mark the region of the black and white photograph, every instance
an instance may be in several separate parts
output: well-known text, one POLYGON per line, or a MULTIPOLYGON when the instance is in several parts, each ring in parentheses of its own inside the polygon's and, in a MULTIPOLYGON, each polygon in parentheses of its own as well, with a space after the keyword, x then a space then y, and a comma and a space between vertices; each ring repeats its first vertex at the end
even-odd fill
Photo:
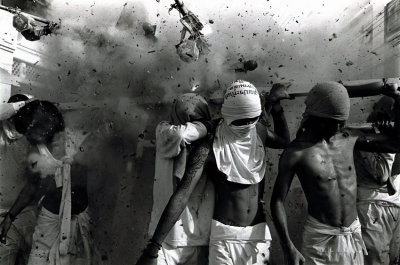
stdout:
POLYGON ((0 0, 0 265, 400 265, 400 176, 400 73, 400 0, 201 0, 0 0))

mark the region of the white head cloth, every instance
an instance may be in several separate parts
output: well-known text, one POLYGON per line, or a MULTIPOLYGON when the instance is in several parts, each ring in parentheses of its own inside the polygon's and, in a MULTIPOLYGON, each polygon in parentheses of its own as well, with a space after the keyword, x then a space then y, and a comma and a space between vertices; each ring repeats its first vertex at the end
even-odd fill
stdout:
POLYGON ((264 146, 256 131, 256 121, 252 124, 241 126, 235 126, 231 125, 232 121, 241 119, 258 117, 261 113, 261 104, 259 94, 256 88, 251 83, 240 80, 233 83, 227 90, 224 97, 224 101, 221 112, 224 119, 217 128, 213 145, 213 149, 218 169, 226 175, 228 181, 244 184, 255 184, 260 182, 264 177, 266 165, 264 160, 265 156, 264 146))

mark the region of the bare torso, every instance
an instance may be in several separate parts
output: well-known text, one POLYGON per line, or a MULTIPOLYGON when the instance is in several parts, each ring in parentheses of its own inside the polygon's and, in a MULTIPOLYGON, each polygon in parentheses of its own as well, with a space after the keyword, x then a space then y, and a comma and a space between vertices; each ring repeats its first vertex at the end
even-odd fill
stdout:
MULTIPOLYGON (((87 172, 86 168, 79 163, 79 155, 74 157, 74 161, 71 165, 71 207, 72 214, 78 214, 84 210, 85 210, 88 204, 87 185, 87 172)), ((62 191, 62 187, 57 188, 56 185, 54 175, 49 175, 48 177, 42 180, 42 185, 45 185, 47 187, 47 191, 43 198, 42 205, 48 210, 53 213, 58 214, 61 201, 62 191)), ((64 138, 61 134, 59 137, 54 140, 52 144, 48 145, 49 150, 55 158, 60 160, 65 154, 64 143, 64 138)))
POLYGON ((321 222, 337 227, 344 226, 348 226, 354 221, 357 216, 356 206, 357 184, 353 158, 353 150, 357 138, 346 133, 340 132, 329 139, 329 141, 310 142, 300 137, 293 141, 287 151, 296 157, 295 171, 298 176, 304 191, 308 204, 308 210, 309 214, 321 222))
POLYGON ((218 170, 213 153, 206 163, 206 167, 207 175, 213 180, 215 187, 215 192, 216 196, 215 203, 214 214, 213 218, 227 225, 240 226, 249 226, 265 221, 265 217, 263 212, 263 208, 261 202, 263 196, 264 180, 257 184, 249 185, 234 183, 227 181, 226 175, 218 170))

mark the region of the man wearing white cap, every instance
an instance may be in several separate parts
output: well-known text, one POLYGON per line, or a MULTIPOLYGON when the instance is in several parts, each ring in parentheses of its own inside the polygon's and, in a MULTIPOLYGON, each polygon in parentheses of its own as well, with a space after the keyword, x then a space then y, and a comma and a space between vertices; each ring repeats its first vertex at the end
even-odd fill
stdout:
MULTIPOLYGON (((30 146, 25 137, 17 132, 11 117, 33 97, 29 95, 17 94, 10 97, 7 103, 0 103, 0 204, 0 219, 2 223, 10 221, 15 218, 8 214, 10 208, 27 181, 27 177, 25 171, 26 156, 30 146)), ((9 265, 15 265, 18 257, 24 257, 26 263, 30 250, 32 241, 31 239, 36 219, 36 203, 32 203, 29 207, 25 208, 23 212, 14 221, 6 237, 3 237, 5 231, 0 231, 2 236, 0 247, 0 264, 9 265)), ((0 229, 4 228, 1 225, 0 229)))
POLYGON ((395 85, 384 85, 380 92, 395 99, 395 132, 393 136, 388 136, 381 134, 373 134, 363 135, 357 130, 344 129, 345 122, 348 118, 350 109, 350 100, 346 88, 337 82, 327 82, 318 84, 311 89, 306 100, 306 109, 303 115, 303 121, 295 139, 284 152, 280 158, 279 171, 271 199, 271 208, 272 216, 281 240, 281 244, 288 264, 337 265, 341 264, 352 265, 363 265, 366 251, 361 232, 361 227, 357 214, 356 200, 357 196, 357 181, 353 157, 353 149, 374 152, 396 153, 400 151, 400 93, 395 85), (287 219, 284 207, 284 202, 295 174, 299 177, 303 189, 308 203, 308 215, 304 228, 301 254, 290 239, 287 224, 287 219))
MULTIPOLYGON (((218 123, 214 142, 212 136, 206 137, 194 146, 190 152, 188 157, 184 174, 177 189, 165 209, 149 246, 145 251, 149 255, 157 254, 157 245, 161 246, 166 235, 179 217, 186 205, 191 194, 201 179, 206 176, 214 181, 216 194, 214 215, 211 227, 209 252, 209 264, 264 264, 268 261, 270 237, 269 232, 262 209, 262 203, 263 179, 265 171, 265 157, 263 141, 258 137, 255 126, 262 111, 260 97, 256 88, 249 82, 238 80, 231 85, 226 91, 222 111, 223 120, 218 123), (206 161, 205 175, 203 173, 203 166, 206 161)), ((279 103, 280 99, 289 98, 283 86, 275 85, 266 99, 272 107, 271 111, 274 121, 274 127, 277 134, 268 131, 265 145, 283 149, 289 141, 289 134, 282 108, 279 103)), ((142 258, 137 264, 157 264, 154 262, 146 261, 142 258)))
POLYGON ((216 193, 215 209, 211 227, 209 261, 210 265, 225 264, 266 264, 269 259, 269 250, 271 237, 263 211, 262 201, 263 197, 265 168, 266 170, 264 143, 267 147, 278 148, 285 148, 289 140, 289 131, 279 101, 289 97, 282 85, 274 85, 265 101, 272 106, 271 114, 274 120, 274 129, 276 133, 268 131, 266 139, 261 140, 257 133, 256 125, 262 112, 260 97, 256 88, 249 82, 238 80, 227 89, 221 111, 223 119, 217 127, 215 137, 212 148, 213 152, 212 160, 208 162, 207 173, 214 181, 216 193))

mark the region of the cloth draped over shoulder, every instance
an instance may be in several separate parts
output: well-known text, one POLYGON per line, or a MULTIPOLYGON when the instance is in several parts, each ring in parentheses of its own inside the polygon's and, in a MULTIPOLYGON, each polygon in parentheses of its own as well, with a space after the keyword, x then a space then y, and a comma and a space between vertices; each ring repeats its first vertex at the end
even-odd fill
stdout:
POLYGON ((74 156, 77 152, 80 145, 88 135, 81 135, 73 134, 71 130, 65 129, 65 156, 59 160, 53 157, 53 156, 44 144, 38 144, 39 153, 47 158, 48 160, 56 170, 54 175, 57 188, 58 187, 62 187, 62 194, 59 212, 60 232, 58 238, 51 248, 49 260, 50 260, 50 264, 64 265, 69 263, 66 263, 71 240, 71 177, 71 166, 74 156))
MULTIPOLYGON (((152 236, 165 207, 173 193, 173 181, 174 177, 181 179, 184 175, 188 150, 189 146, 192 142, 207 136, 207 129, 201 121, 211 119, 207 103, 202 97, 192 93, 188 93, 180 96, 173 102, 170 117, 170 121, 163 121, 159 123, 156 129, 156 154, 155 173, 153 191, 153 205, 148 232, 149 236, 152 236)), ((175 246, 180 245, 203 245, 207 240, 207 234, 201 226, 209 214, 205 212, 199 217, 194 216, 190 209, 195 208, 201 212, 206 210, 212 214, 212 204, 208 205, 208 201, 213 198, 208 182, 197 185, 205 187, 198 190, 198 186, 194 191, 188 204, 177 223, 182 225, 176 229, 176 224, 165 241, 175 246), (198 199, 199 197, 203 198, 204 196, 208 197, 203 200, 198 199), (180 234, 180 238, 175 237, 176 234, 180 234)))

